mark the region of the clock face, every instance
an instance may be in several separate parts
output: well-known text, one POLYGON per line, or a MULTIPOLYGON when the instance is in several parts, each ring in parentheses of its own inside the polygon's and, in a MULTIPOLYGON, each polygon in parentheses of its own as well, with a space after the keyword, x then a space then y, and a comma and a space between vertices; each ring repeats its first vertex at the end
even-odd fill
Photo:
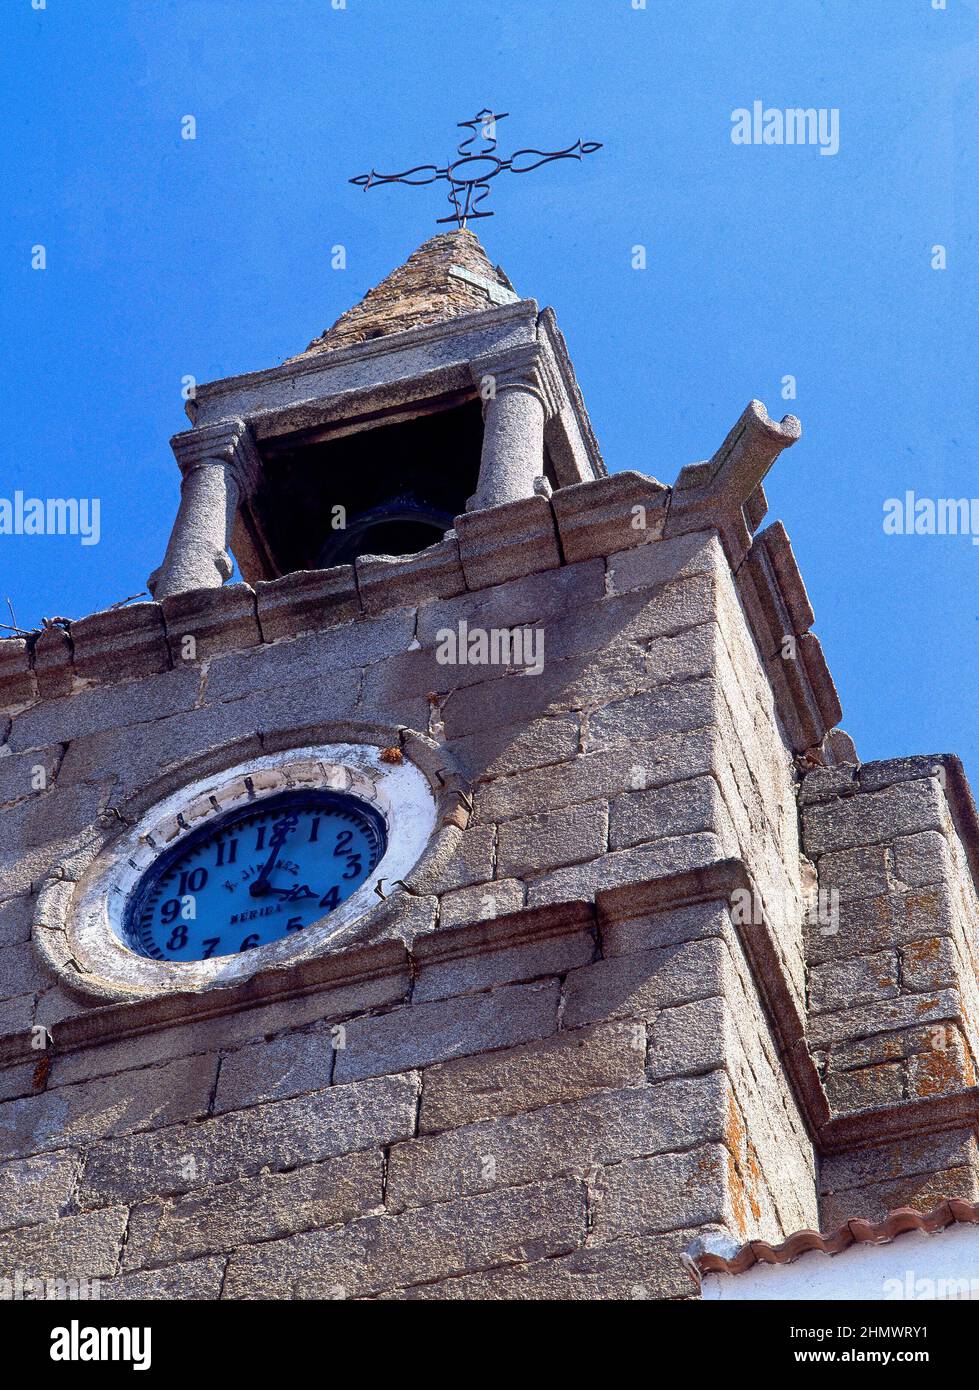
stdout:
POLYGON ((127 908, 125 930, 127 945, 142 955, 165 961, 189 961, 236 954, 302 931, 341 904, 367 879, 385 853, 386 833, 382 816, 360 799, 329 791, 288 792, 251 802, 197 829, 159 858, 138 883, 127 908))

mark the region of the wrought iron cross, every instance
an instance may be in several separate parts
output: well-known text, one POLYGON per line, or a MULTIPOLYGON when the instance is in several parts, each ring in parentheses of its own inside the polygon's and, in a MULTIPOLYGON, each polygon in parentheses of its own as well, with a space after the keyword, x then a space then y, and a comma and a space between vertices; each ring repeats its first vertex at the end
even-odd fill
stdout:
POLYGON ((570 158, 579 159, 603 147, 600 143, 579 141, 566 149, 554 152, 545 152, 535 149, 520 149, 507 160, 496 156, 496 122, 505 118, 509 113, 495 113, 487 108, 479 112, 473 119, 457 124, 472 133, 456 147, 459 158, 440 168, 434 165, 422 165, 396 174, 381 174, 374 170, 351 179, 351 183, 367 189, 379 184, 396 183, 424 185, 443 180, 449 184, 448 199, 454 210, 451 215, 437 220, 438 224, 454 222, 462 229, 468 220, 492 216, 493 212, 479 209, 490 193, 490 181, 503 171, 526 173, 554 160, 570 158), (478 150, 470 148, 479 137, 484 147, 478 150))

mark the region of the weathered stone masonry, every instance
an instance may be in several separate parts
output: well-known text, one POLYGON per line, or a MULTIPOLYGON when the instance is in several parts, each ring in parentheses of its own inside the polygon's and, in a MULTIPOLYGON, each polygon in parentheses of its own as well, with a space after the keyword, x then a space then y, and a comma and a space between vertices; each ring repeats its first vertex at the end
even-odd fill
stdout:
POLYGON ((845 735, 798 571, 781 525, 752 536, 765 508, 758 476, 793 435, 753 404, 711 462, 685 470, 673 491, 633 471, 569 484, 458 517, 454 533, 421 555, 172 594, 0 644, 0 1027, 0 1270, 103 1279, 103 1297, 678 1298, 695 1292, 679 1256, 692 1243, 770 1239, 900 1205, 976 1196, 976 815, 956 762, 945 757, 859 765, 845 735), (437 787, 441 830, 433 850, 372 914, 356 944, 222 990, 121 998, 72 959, 64 925, 89 864, 147 807, 191 779, 272 750, 334 740, 400 747, 437 787), (463 621, 482 628, 540 626, 546 641, 543 673, 438 663, 436 634, 463 621), (819 890, 839 892, 838 931, 804 919, 819 890), (32 1050, 40 1024, 53 1043, 32 1050))

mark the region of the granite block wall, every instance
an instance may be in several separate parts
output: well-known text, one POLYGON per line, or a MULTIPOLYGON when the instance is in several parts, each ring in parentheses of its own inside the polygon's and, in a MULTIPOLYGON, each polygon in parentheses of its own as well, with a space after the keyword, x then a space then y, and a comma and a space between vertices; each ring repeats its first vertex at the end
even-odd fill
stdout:
POLYGON ((900 1204, 928 1209, 947 1197, 979 1198, 973 1119, 979 1013, 976 952, 979 935, 979 907, 967 846, 974 843, 974 808, 955 759, 935 755, 808 772, 800 787, 805 848, 817 866, 820 889, 838 898, 836 921, 806 927, 809 974, 809 1038, 833 1114, 858 1121, 862 1111, 878 1118, 866 1127, 859 1150, 824 1158, 821 1177, 823 1225, 828 1227, 853 1214, 877 1220, 900 1204))
MULTIPOLYGON (((799 833, 797 747, 770 671, 772 656, 715 532, 639 535, 609 519, 609 479, 579 486, 575 508, 497 508, 495 547, 477 525, 412 561, 387 561, 141 604, 0 645, 0 1151, 0 1269, 95 1279, 117 1297, 587 1298, 693 1296, 679 1252, 704 1230, 775 1241, 820 1219, 816 1195, 886 1196, 868 1177, 866 1135, 819 1135, 866 1100, 901 1101, 968 1084, 974 1049, 970 943, 975 923, 970 868, 945 794, 930 775, 819 767, 804 778, 805 843, 799 833), (434 861, 422 864, 382 909, 398 928, 371 933, 319 974, 227 999, 95 1001, 67 959, 52 973, 29 938, 49 891, 67 900, 95 852, 144 805, 203 773, 281 748, 338 738, 411 746, 419 734, 455 768, 466 806, 434 861), (541 670, 442 661, 438 649, 458 628, 540 633, 541 670), (802 929, 816 865, 819 885, 839 888, 843 927, 834 937, 802 929), (927 1040, 933 1024, 949 1030, 940 1067, 927 1040), (595 500, 593 555, 581 495, 595 500)), ((960 1122, 920 1160, 939 1187, 974 1173, 969 1126, 960 1122)))

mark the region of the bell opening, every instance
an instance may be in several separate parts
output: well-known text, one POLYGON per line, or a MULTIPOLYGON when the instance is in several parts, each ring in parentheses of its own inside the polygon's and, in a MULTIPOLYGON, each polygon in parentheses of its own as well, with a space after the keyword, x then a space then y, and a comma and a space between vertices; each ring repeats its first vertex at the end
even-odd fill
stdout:
POLYGON ((391 422, 346 423, 340 428, 266 441, 262 448, 264 480, 250 507, 264 539, 264 548, 276 574, 346 564, 365 554, 412 555, 440 541, 477 489, 483 433, 481 402, 469 400, 391 422))

